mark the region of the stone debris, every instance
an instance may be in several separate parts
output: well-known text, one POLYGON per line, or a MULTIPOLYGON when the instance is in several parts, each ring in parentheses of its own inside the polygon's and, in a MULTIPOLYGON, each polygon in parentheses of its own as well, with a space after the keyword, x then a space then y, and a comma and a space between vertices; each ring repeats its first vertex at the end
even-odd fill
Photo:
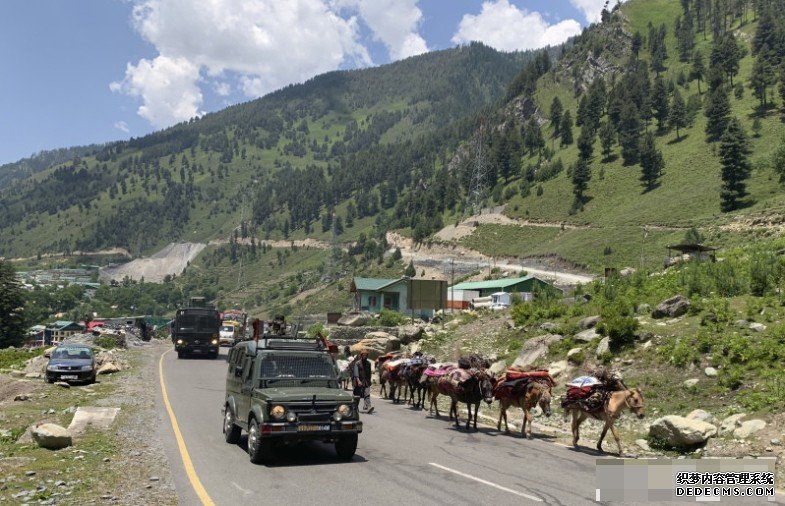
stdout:
POLYGON ((85 431, 89 427, 104 430, 109 428, 115 419, 120 410, 118 407, 78 407, 70 424, 67 429, 73 434, 77 435, 85 431))
POLYGON ((686 314, 691 304, 688 298, 681 295, 676 295, 660 303, 651 314, 652 318, 659 319, 668 316, 672 318, 680 317, 686 314))
POLYGON ((701 420, 691 419, 674 415, 670 415, 654 420, 649 429, 650 436, 671 448, 682 448, 704 443, 711 437, 717 435, 717 426, 701 420))
POLYGON ((43 423, 35 426, 32 430, 32 438, 40 447, 50 449, 61 449, 72 445, 72 438, 71 434, 67 429, 55 424, 49 423, 43 423))
POLYGON ((766 422, 762 420, 758 419, 753 420, 745 421, 733 431, 733 437, 737 439, 746 439, 766 427, 766 422))

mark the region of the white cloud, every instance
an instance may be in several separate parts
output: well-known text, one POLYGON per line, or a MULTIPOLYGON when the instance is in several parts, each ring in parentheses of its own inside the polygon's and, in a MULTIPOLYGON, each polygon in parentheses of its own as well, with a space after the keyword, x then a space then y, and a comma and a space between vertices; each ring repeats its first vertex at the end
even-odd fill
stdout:
POLYGON ((119 130, 125 133, 129 133, 130 131, 126 122, 121 120, 114 123, 114 127, 119 130))
MULTIPOLYGON (((367 51, 358 41, 359 33, 356 17, 341 18, 326 0, 216 0, 204 1, 182 0, 138 0, 132 12, 134 26, 141 36, 156 47, 160 55, 152 60, 142 59, 135 65, 129 63, 124 81, 110 85, 113 90, 141 97, 144 102, 138 113, 159 127, 197 115, 202 104, 200 81, 211 83, 228 71, 239 75, 239 86, 249 97, 257 97, 293 82, 300 82, 350 62, 362 65, 372 64, 367 51)), ((220 84, 214 84, 217 94, 230 90, 220 84)))
POLYGON ((337 7, 346 7, 358 9, 359 14, 374 34, 374 38, 380 41, 387 47, 389 55, 392 60, 397 60, 424 53, 428 51, 427 43, 417 31, 418 26, 422 18, 422 13, 417 5, 419 0, 333 0, 333 5, 337 7))
MULTIPOLYGON (((590 23, 600 21, 601 17, 601 13, 606 1, 607 0, 570 0, 571 4, 576 8, 583 12, 586 18, 586 21, 590 23)), ((608 3, 608 9, 610 10, 617 4, 616 0, 610 0, 608 3)), ((627 0, 621 0, 622 3, 627 0)))
POLYGON ((479 15, 465 14, 459 24, 458 29, 451 41, 460 44, 475 41, 480 41, 498 50, 507 51, 532 49, 552 45, 556 45, 581 32, 581 26, 577 21, 570 19, 551 25, 537 12, 530 12, 510 4, 508 0, 491 0, 482 2, 482 9, 479 15))
POLYGON ((141 59, 137 65, 127 64, 124 81, 111 83, 110 88, 114 91, 120 91, 143 99, 143 104, 138 109, 138 114, 157 127, 163 127, 204 114, 198 109, 202 102, 202 93, 197 84, 199 77, 199 68, 184 57, 172 58, 165 56, 159 56, 152 60, 141 59))
POLYGON ((231 87, 229 83, 225 82, 215 82, 214 85, 214 89, 216 93, 220 96, 225 97, 231 94, 231 87))

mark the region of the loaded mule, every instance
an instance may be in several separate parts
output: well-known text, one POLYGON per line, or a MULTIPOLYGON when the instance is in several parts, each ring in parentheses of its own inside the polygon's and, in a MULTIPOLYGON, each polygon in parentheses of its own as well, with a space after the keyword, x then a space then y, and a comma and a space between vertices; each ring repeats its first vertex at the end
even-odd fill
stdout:
POLYGON ((505 432, 510 433, 507 421, 507 411, 512 405, 523 409, 523 417, 521 427, 521 436, 531 438, 533 418, 531 411, 534 407, 539 405, 545 415, 549 417, 551 413, 551 402, 552 396, 551 391, 555 383, 547 370, 529 371, 523 371, 513 368, 506 370, 505 377, 497 382, 494 388, 494 397, 500 401, 500 414, 496 429, 501 431, 501 424, 504 420, 505 432))

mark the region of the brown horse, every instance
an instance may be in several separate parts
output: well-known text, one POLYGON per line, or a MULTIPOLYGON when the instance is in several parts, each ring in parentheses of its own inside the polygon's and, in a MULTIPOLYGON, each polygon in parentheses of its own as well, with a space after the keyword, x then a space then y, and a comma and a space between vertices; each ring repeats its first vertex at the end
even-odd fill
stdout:
MULTIPOLYGON (((425 395, 430 397, 429 413, 435 413, 436 417, 440 417, 437 400, 440 393, 438 386, 438 380, 443 376, 429 376, 423 373, 420 378, 420 384, 425 392, 425 395)), ((453 363, 447 363, 428 366, 437 369, 442 369, 448 373, 457 366, 453 363)))
POLYGON ((510 406, 516 406, 522 409, 524 413, 521 429, 521 433, 522 437, 531 438, 533 416, 530 411, 534 407, 539 405, 545 415, 550 418, 551 412, 551 387, 539 381, 530 381, 523 392, 517 393, 513 392, 513 396, 502 395, 498 388, 494 390, 495 396, 500 402, 500 416, 497 425, 497 430, 501 430, 501 424, 503 419, 505 426, 505 432, 509 433, 507 421, 507 411, 510 406), (526 430, 528 421, 528 433, 526 430))
POLYGON ((582 422, 589 417, 605 422, 602 432, 596 446, 599 452, 603 452, 602 447, 603 440, 610 429, 617 444, 620 457, 622 453, 622 446, 614 423, 627 408, 641 420, 645 415, 644 398, 639 388, 610 392, 602 407, 590 412, 585 412, 578 406, 573 405, 565 408, 565 418, 572 413, 572 423, 573 445, 577 447, 579 439, 579 428, 582 422))
POLYGON ((466 429, 468 430, 473 421, 473 428, 477 430, 477 421, 479 406, 482 401, 492 404, 493 400, 493 377, 491 373, 483 369, 472 369, 468 378, 455 385, 448 375, 441 377, 437 384, 439 392, 449 396, 451 400, 450 413, 450 419, 455 419, 455 426, 459 427, 458 403, 467 403, 468 417, 466 423, 466 429), (475 407, 473 416, 471 406, 475 407))
POLYGON ((383 365, 388 361, 395 358, 399 354, 391 352, 384 355, 379 356, 375 361, 375 371, 379 374, 380 394, 383 398, 387 398, 388 393, 386 384, 387 380, 386 375, 383 374, 383 365))

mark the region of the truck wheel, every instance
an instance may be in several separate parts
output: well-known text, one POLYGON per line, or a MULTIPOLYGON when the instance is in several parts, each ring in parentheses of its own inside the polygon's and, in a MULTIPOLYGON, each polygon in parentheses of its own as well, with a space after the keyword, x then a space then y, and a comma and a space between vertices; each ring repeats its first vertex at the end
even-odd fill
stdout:
POLYGON ((335 444, 336 453, 341 460, 351 460, 355 454, 358 442, 358 434, 351 434, 353 435, 342 436, 335 444))
POLYGON ((256 420, 252 419, 249 425, 248 436, 248 453, 251 462, 255 464, 261 464, 272 458, 272 441, 262 438, 260 433, 259 426, 256 420))
POLYGON ((231 444, 236 444, 240 441, 241 431, 240 427, 235 424, 235 417, 231 410, 227 405, 226 409, 226 413, 224 418, 223 431, 226 443, 231 444))
POLYGON ((184 352, 178 349, 177 354, 178 359, 182 359, 184 355, 184 352))

